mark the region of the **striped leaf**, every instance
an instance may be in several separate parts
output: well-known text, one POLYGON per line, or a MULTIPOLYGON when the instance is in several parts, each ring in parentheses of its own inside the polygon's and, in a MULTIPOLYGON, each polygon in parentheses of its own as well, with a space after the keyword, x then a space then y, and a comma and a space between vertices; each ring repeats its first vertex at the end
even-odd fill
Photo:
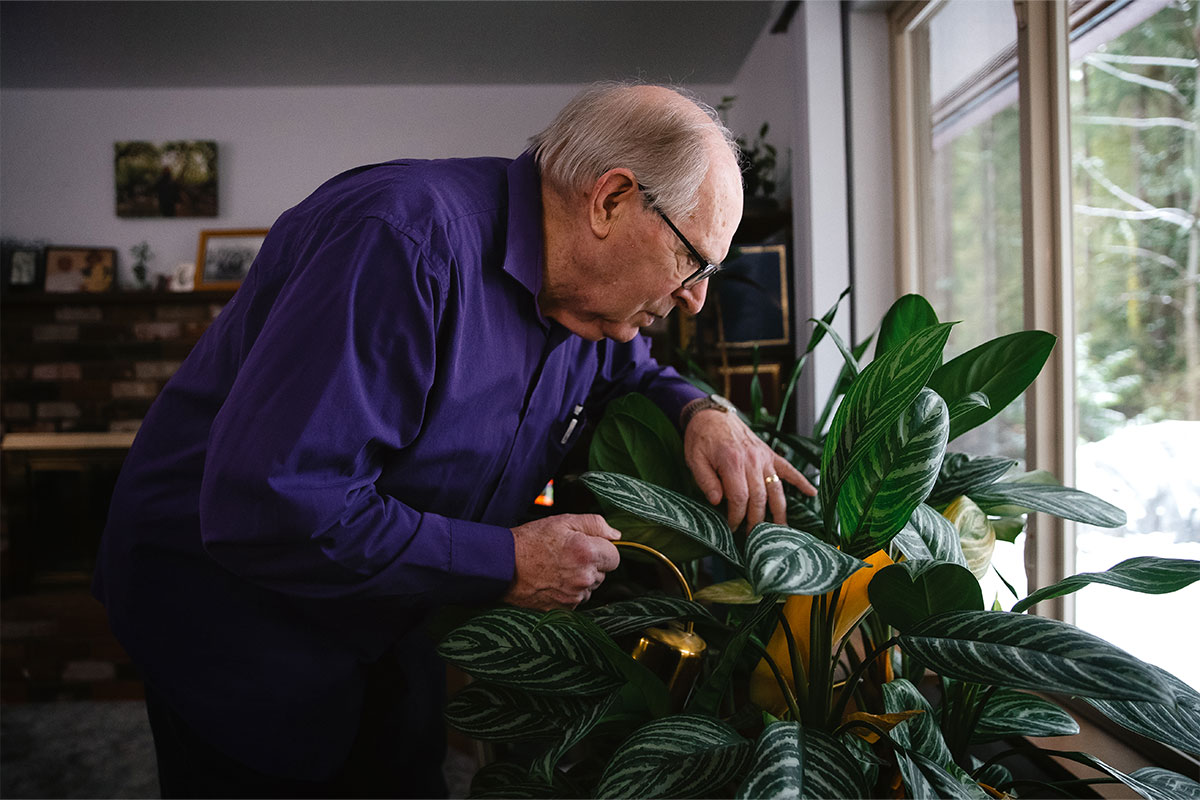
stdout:
POLYGON ((1144 767, 1132 772, 1129 776, 1151 792, 1148 796, 1165 800, 1197 800, 1200 796, 1200 783, 1191 778, 1161 767, 1144 767))
POLYGON ((526 767, 510 762, 497 762, 484 766, 476 772, 472 779, 468 796, 473 799, 488 800, 495 798, 522 799, 574 797, 579 795, 563 784, 561 774, 556 776, 555 785, 548 784, 530 775, 526 767))
POLYGON ((1038 590, 1016 604, 1012 610, 1020 612, 1044 600, 1072 593, 1091 583, 1098 583, 1147 594, 1163 594, 1176 591, 1200 580, 1200 561, 1147 556, 1128 559, 1102 572, 1076 574, 1050 586, 1038 590))
POLYGON ((915 780, 917 772, 932 796, 941 800, 990 800, 991 796, 975 782, 964 783, 942 765, 919 752, 911 751, 904 753, 897 753, 897 759, 901 766, 901 771, 907 781, 911 775, 915 780), (904 769, 907 761, 908 771, 904 769))
POLYGON ((1015 460, 991 456, 971 457, 961 453, 947 453, 941 466, 936 484, 927 502, 933 506, 939 507, 948 503, 957 497, 986 487, 999 480, 1017 464, 1015 460))
POLYGON ((452 631, 439 645, 438 652, 442 658, 478 679, 535 692, 586 695, 610 692, 624 682, 598 645, 575 627, 564 625, 539 625, 542 614, 524 609, 500 608, 477 616, 452 631))
POLYGON ((938 324, 939 320, 934 309, 926 299, 918 294, 907 294, 895 301, 886 313, 881 322, 876 343, 875 355, 876 359, 890 350, 900 345, 912 334, 922 329, 938 324))
POLYGON ((588 708, 584 712, 562 720, 559 737, 553 746, 533 761, 530 767, 530 774, 547 783, 553 782, 558 762, 595 727, 614 705, 618 697, 618 693, 614 692, 588 708))
POLYGON ((924 561, 906 561, 886 567, 877 574, 868 586, 868 593, 872 606, 884 622, 903 632, 911 629, 925 619, 944 612, 964 610, 982 610, 984 606, 979 583, 966 568, 952 563, 924 561))
POLYGON ((1075 521, 1102 527, 1119 527, 1127 522, 1125 511, 1089 493, 1057 485, 1019 483, 1005 481, 993 484, 970 494, 971 499, 986 512, 1011 516, 1014 509, 1020 509, 1016 512, 1039 511, 1075 521))
POLYGON ((837 502, 842 486, 862 461, 872 458, 877 444, 892 428, 918 397, 940 359, 951 325, 943 324, 920 330, 870 364, 850 386, 830 426, 823 455, 819 498, 826 515, 826 528, 833 531, 833 514, 841 509, 837 502))
POLYGON ((946 405, 937 394, 924 388, 892 428, 870 448, 854 469, 850 470, 837 499, 843 548, 855 556, 867 555, 881 548, 907 523, 916 507, 924 501, 936 480, 946 444, 949 425, 946 405))
POLYGON ((799 799, 803 794, 805 762, 802 741, 803 731, 799 722, 774 722, 764 729, 756 742, 752 765, 748 776, 735 795, 738 800, 756 800, 760 798, 770 798, 774 800, 799 799))
POLYGON ((675 492, 618 473, 588 472, 581 477, 582 482, 600 498, 640 517, 669 527, 695 539, 737 566, 742 566, 742 559, 735 546, 731 531, 723 518, 713 509, 675 492))
MULTIPOLYGON (((952 782, 972 787, 971 791, 979 790, 966 772, 955 763, 938 724, 937 716, 925 698, 909 680, 899 678, 883 685, 884 708, 887 712, 894 714, 910 711, 922 712, 894 728, 891 734, 892 739, 902 745, 910 755, 921 754, 944 771, 952 782)), ((914 785, 921 786, 923 781, 917 779, 916 772, 922 764, 910 762, 907 770, 902 762, 901 767, 907 781, 912 776, 914 785)), ((921 774, 929 785, 937 787, 943 782, 938 774, 931 780, 926 770, 920 769, 921 774)))
POLYGON ((1152 665, 1151 670, 1174 692, 1175 702, 1167 705, 1157 703, 1133 701, 1116 701, 1084 698, 1113 721, 1148 738, 1171 745, 1200 757, 1200 692, 1170 673, 1152 665))
POLYGON ((928 381, 929 387, 940 394, 951 407, 956 406, 960 400, 976 392, 982 392, 989 400, 989 406, 979 406, 956 417, 952 423, 949 436, 951 440, 987 421, 1006 407, 1028 387, 1040 372, 1054 345, 1056 336, 1040 331, 1023 331, 993 339, 961 355, 937 369, 928 381))
POLYGON ((444 712, 448 724, 468 736, 484 741, 549 740, 559 738, 570 720, 586 716, 596 707, 608 702, 608 696, 583 697, 563 694, 539 694, 476 680, 454 695, 447 703, 444 712))
POLYGON ((1080 731, 1078 724, 1069 714, 1056 704, 1031 694, 1010 689, 1002 688, 995 691, 988 701, 984 711, 972 734, 972 743, 984 743, 1012 736, 1030 736, 1041 737, 1073 735, 1080 731))
POLYGON ((1144 663, 1114 645, 1061 621, 1007 612, 981 611, 959 611, 939 615, 921 623, 899 637, 903 648, 936 672, 955 679, 999 686, 1106 699, 1169 702, 1173 696, 1169 687, 1144 663))
POLYGON ((949 414, 951 423, 978 408, 991 408, 991 403, 987 395, 982 392, 973 392, 957 400, 949 409, 949 414))
POLYGON ((991 563, 996 541, 996 535, 986 514, 968 497, 960 496, 946 508, 944 515, 955 528, 967 567, 978 580, 982 580, 986 574, 991 563))
POLYGON ((663 596, 647 596, 611 603, 582 613, 614 639, 674 620, 706 620, 715 621, 711 613, 703 606, 698 603, 679 598, 663 596))
POLYGON ((640 728, 615 751, 604 771, 594 795, 599 798, 678 798, 702 796, 729 781, 743 769, 751 754, 751 743, 728 724, 711 717, 683 714, 656 720, 640 728))
POLYGON ((855 756, 838 740, 819 730, 805 729, 804 734, 804 780, 802 797, 823 800, 827 798, 838 798, 845 800, 868 797, 870 792, 855 756))
POLYGON ((807 533, 783 526, 764 522, 756 526, 749 535, 746 546, 749 576, 755 593, 764 595, 772 593, 814 595, 826 593, 837 587, 852 574, 868 564, 826 543, 807 533))
POLYGON ((953 524, 927 504, 920 504, 914 510, 908 522, 891 542, 910 560, 935 560, 967 566, 957 530, 953 524))

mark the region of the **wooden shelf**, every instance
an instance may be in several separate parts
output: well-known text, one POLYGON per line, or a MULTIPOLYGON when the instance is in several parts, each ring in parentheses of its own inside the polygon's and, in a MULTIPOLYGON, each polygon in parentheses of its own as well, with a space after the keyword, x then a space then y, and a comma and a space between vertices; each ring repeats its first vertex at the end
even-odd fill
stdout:
POLYGON ((32 306, 121 305, 155 305, 174 304, 183 305, 191 303, 226 302, 233 296, 235 289, 205 289, 188 292, 126 291, 87 293, 57 293, 35 292, 6 294, 0 301, 6 307, 32 306))

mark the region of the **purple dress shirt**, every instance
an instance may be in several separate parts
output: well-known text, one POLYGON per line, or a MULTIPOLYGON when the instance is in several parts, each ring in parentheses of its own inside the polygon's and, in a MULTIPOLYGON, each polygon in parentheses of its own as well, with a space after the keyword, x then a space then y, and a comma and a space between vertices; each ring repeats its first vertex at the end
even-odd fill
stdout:
POLYGON ((108 609, 112 627, 148 680, 199 733, 219 748, 264 772, 319 779, 335 771, 347 754, 361 708, 362 671, 438 605, 498 601, 514 575, 511 533, 584 426, 567 427, 577 404, 595 417, 608 399, 634 390, 648 394, 672 417, 701 392, 650 358, 646 341, 590 343, 542 316, 537 303, 543 269, 540 182, 531 156, 516 158, 391 162, 352 170, 331 180, 276 222, 246 280, 150 409, 119 477, 98 560, 95 590, 108 609))

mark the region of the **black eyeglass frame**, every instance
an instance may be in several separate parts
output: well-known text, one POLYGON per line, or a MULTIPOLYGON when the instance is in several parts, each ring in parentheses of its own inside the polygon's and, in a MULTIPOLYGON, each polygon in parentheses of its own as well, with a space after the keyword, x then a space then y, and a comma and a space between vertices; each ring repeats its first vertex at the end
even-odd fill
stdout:
POLYGON ((720 271, 721 265, 712 263, 705 259, 681 232, 664 212, 654 203, 653 198, 645 189, 639 186, 640 190, 651 200, 651 207, 664 221, 698 263, 702 266, 683 280, 680 288, 689 289, 720 271))

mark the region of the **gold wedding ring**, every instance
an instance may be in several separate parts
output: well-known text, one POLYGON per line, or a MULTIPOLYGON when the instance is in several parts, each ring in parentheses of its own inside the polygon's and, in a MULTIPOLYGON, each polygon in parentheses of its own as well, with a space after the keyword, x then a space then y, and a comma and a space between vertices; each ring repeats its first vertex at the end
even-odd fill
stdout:
POLYGON ((773 483, 780 481, 779 475, 773 474, 766 477, 764 482, 768 487, 773 483))

